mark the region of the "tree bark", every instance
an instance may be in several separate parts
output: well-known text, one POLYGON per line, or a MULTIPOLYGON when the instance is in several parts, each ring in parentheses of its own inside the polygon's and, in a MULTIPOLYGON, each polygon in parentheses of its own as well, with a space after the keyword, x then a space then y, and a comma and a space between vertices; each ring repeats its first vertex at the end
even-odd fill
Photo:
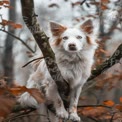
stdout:
MULTIPOLYGON (((3 55, 3 64, 4 72, 4 76, 8 78, 6 79, 8 83, 8 84, 12 84, 11 83, 13 80, 13 67, 14 63, 13 58, 13 50, 12 52, 13 46, 13 37, 12 37, 8 34, 5 41, 5 47, 3 55)), ((15 9, 11 10, 13 9, 9 9, 9 14, 8 12, 9 18, 9 20, 15 21, 16 20, 15 15, 16 15, 15 8, 15 0, 11 0, 10 3, 10 5, 15 9)), ((15 29, 13 28, 10 27, 12 26, 8 26, 8 31, 13 34, 15 33, 15 29)))
MULTIPOLYGON (((43 54, 48 70, 52 77, 55 82, 56 82, 57 86, 61 86, 59 87, 58 88, 59 92, 61 96, 67 96, 69 92, 69 88, 67 83, 63 78, 59 69, 58 68, 57 64, 55 62, 55 58, 54 53, 51 48, 48 39, 49 41, 49 39, 45 33, 40 29, 40 25, 38 23, 36 18, 37 16, 34 11, 34 4, 33 0, 21 0, 22 8, 22 12, 23 18, 28 28, 31 32, 43 54)), ((63 100, 64 97, 62 97, 63 100)))

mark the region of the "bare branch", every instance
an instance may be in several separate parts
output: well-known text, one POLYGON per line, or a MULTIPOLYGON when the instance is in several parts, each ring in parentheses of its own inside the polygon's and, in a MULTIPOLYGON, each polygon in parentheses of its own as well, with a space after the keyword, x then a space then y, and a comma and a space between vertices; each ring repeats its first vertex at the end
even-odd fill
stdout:
POLYGON ((28 48, 32 53, 34 53, 36 52, 32 50, 23 40, 9 32, 3 29, 0 29, 0 31, 4 32, 17 39, 21 42, 22 42, 22 44, 28 48))
POLYGON ((88 81, 84 87, 83 91, 81 92, 83 93, 87 91, 93 87, 94 85, 95 87, 96 82, 95 81, 91 81, 98 76, 111 67, 117 63, 119 63, 119 62, 122 57, 122 44, 119 45, 121 46, 119 46, 111 57, 100 65, 95 68, 97 69, 93 70, 92 70, 91 74, 92 74, 88 80, 88 81))
POLYGON ((40 60, 44 58, 45 57, 38 57, 40 58, 36 58, 30 61, 21 67, 23 68, 30 64, 31 63, 37 60, 40 60))
POLYGON ((121 46, 119 46, 111 57, 100 65, 95 68, 97 69, 93 70, 92 69, 92 74, 88 80, 88 81, 93 79, 109 68, 113 66, 114 64, 119 63, 119 62, 122 57, 122 44, 119 45, 121 46))

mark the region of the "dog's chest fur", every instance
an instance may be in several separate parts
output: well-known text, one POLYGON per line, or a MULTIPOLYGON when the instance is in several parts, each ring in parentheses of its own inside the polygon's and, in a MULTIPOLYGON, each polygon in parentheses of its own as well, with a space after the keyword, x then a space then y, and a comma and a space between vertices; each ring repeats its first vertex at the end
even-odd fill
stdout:
POLYGON ((78 85, 83 83, 81 82, 85 82, 81 80, 83 79, 87 79, 89 77, 90 73, 91 66, 93 61, 92 60, 94 59, 91 60, 90 61, 85 53, 83 56, 82 52, 81 52, 74 54, 68 54, 70 53, 59 51, 61 52, 56 53, 56 61, 60 70, 62 75, 67 82, 73 85, 78 85))

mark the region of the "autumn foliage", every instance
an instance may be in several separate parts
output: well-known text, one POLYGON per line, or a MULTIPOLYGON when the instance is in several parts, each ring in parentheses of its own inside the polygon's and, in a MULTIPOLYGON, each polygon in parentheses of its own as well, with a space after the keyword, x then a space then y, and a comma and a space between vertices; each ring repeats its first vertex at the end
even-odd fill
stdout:
MULTIPOLYGON (((90 91, 90 95, 85 94, 87 95, 81 97, 80 101, 81 101, 86 104, 85 105, 83 104, 78 106, 78 111, 79 115, 87 117, 95 121, 108 120, 111 122, 118 120, 122 120, 122 96, 118 96, 120 98, 115 101, 112 99, 108 99, 100 100, 98 99, 101 94, 106 92, 106 93, 110 92, 114 89, 122 90, 121 89, 121 87, 118 82, 122 80, 122 71, 120 71, 116 70, 114 74, 109 73, 104 73, 102 74, 93 80, 97 83, 92 87, 92 90, 90 91), (95 96, 95 100, 94 104, 89 104, 89 99, 94 99, 90 96, 95 96), (93 94, 92 91, 96 91, 93 94)), ((16 115, 15 111, 13 110, 17 104, 17 100, 18 96, 25 92, 27 92, 36 99, 38 103, 44 103, 45 101, 44 95, 38 90, 34 88, 28 88, 24 86, 18 86, 14 84, 11 87, 6 84, 5 78, 0 78, 0 121, 6 120, 7 118, 11 116, 15 117, 16 115)), ((104 61, 110 57, 110 56, 109 52, 105 49, 105 44, 109 38, 110 40, 112 36, 102 36, 98 39, 99 47, 97 50, 95 55, 96 59, 95 58, 95 63, 92 69, 104 62, 104 61)), ((2 15, 0 15, 0 24, 2 27, 1 26, 0 30, 5 30, 6 26, 9 26, 13 29, 21 29, 23 25, 14 22, 11 20, 7 20, 3 18, 2 19, 2 15)), ((100 6, 100 10, 103 12, 109 9, 107 5, 108 4, 110 3, 110 0, 101 0, 101 2, 97 2, 93 1, 89 3, 96 6, 100 6)), ((14 9, 11 5, 10 7, 10 2, 7 0, 4 0, 0 1, 0 10, 3 7, 7 9, 14 9)), ((82 4, 82 2, 77 2, 72 4, 73 7, 82 4)), ((110 28, 110 32, 113 32, 115 29, 120 30, 120 28, 116 27, 110 28)), ((25 115, 28 109, 21 110, 17 112, 19 113, 23 112, 25 115)), ((93 17, 94 19, 94 15, 90 15, 86 17, 93 17)), ((81 20, 77 19, 78 23, 81 20)), ((48 7, 52 7, 54 6, 50 6, 48 7)), ((31 113, 31 112, 32 111, 28 112, 31 113)))
POLYGON ((14 107, 15 104, 17 104, 17 100, 18 96, 25 92, 27 92, 36 99, 38 103, 43 103, 45 101, 44 98, 43 94, 38 90, 34 88, 29 88, 31 89, 24 87, 26 86, 18 86, 14 85, 11 87, 10 88, 2 78, 0 81, 0 106, 1 104, 0 109, 0 117, 2 118, 6 118, 9 114, 13 113, 12 111, 14 107))

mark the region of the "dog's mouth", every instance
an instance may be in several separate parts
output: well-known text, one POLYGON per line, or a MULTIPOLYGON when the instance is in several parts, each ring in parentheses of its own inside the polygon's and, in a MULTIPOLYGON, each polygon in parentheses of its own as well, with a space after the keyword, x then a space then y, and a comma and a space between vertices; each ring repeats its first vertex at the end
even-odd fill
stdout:
POLYGON ((70 46, 69 51, 77 51, 76 47, 71 47, 70 46))
POLYGON ((71 53, 76 53, 80 51, 75 48, 73 48, 71 49, 66 50, 71 53))

